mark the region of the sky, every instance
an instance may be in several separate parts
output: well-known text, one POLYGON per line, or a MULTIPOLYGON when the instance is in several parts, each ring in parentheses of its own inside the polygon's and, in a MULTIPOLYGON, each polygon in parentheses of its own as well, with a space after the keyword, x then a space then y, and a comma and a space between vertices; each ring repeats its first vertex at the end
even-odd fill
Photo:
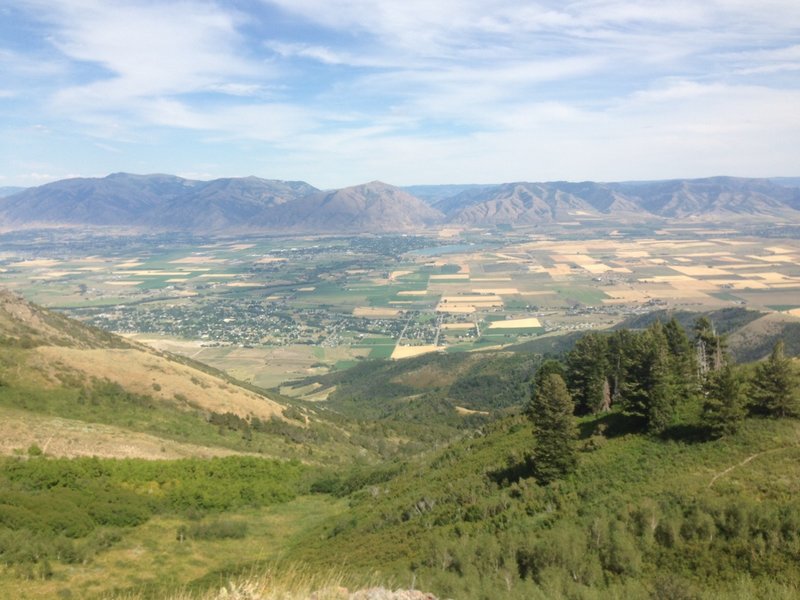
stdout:
POLYGON ((303 180, 323 189, 381 180, 395 185, 570 180, 614 181, 731 175, 752 177, 800 176, 800 2, 796 0, 579 0, 573 1, 477 0, 0 0, 0 186, 32 186, 73 176, 103 176, 113 172, 168 173, 196 179, 253 175, 270 179, 303 180))

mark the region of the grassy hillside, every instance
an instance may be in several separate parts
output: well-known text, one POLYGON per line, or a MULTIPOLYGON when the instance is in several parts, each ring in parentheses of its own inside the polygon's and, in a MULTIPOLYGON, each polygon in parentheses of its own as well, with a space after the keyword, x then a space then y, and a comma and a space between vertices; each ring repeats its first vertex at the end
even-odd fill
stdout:
MULTIPOLYGON (((534 439, 531 424, 521 409, 530 398, 530 381, 542 358, 527 351, 429 355, 403 361, 370 361, 350 370, 297 382, 297 390, 325 391, 328 400, 312 402, 239 386, 217 373, 82 326, 7 295, 0 295, 0 449, 6 456, 0 460, 0 598, 21 593, 32 598, 129 598, 198 597, 235 579, 237 590, 279 581, 309 591, 332 581, 371 582, 417 587, 450 598, 654 598, 659 599, 796 598, 800 590, 800 421, 749 416, 738 433, 712 439, 702 419, 702 395, 681 399, 679 409, 660 435, 643 435, 641 418, 623 412, 623 403, 607 414, 579 417, 579 459, 576 471, 545 486, 537 481, 530 456, 534 439), (294 574, 304 564, 302 577, 273 577, 276 568, 294 574)), ((740 332, 760 322, 735 312, 729 325, 740 332)))
POLYGON ((339 521, 312 535, 297 556, 314 563, 331 564, 345 557, 352 568, 381 568, 401 578, 413 578, 420 587, 453 598, 610 598, 718 598, 795 597, 800 590, 800 505, 795 501, 800 490, 800 422, 750 418, 741 434, 715 441, 691 442, 627 433, 626 417, 616 414, 581 421, 583 451, 577 473, 545 487, 534 482, 525 458, 532 441, 531 427, 524 417, 511 418, 409 465, 393 480, 365 487, 351 497, 351 509, 339 521))
POLYGON ((227 572, 253 557, 272 560, 279 558, 299 532, 342 511, 343 503, 320 496, 307 496, 318 471, 296 462, 271 461, 253 457, 231 457, 209 460, 149 461, 134 459, 122 461, 88 458, 68 460, 33 456, 27 459, 3 459, 0 467, 0 597, 18 597, 21 585, 26 598, 78 597, 92 598, 134 588, 141 597, 162 598, 170 591, 190 587, 203 590, 220 580, 214 573, 227 572))
POLYGON ((369 361, 344 371, 309 378, 296 383, 299 387, 313 385, 314 395, 329 389, 326 405, 348 416, 379 418, 393 415, 399 418, 406 417, 413 411, 414 400, 424 396, 426 404, 437 404, 447 410, 454 419, 458 413, 454 407, 462 407, 474 411, 495 412, 527 402, 529 390, 526 384, 540 363, 540 355, 523 352, 477 352, 451 354, 433 353, 409 359, 393 361, 369 361))
MULTIPOLYGON (((172 455, 216 455, 236 452, 330 464, 372 462, 397 453, 416 451, 423 436, 411 436, 401 428, 343 419, 339 413, 308 403, 301 407, 290 399, 240 383, 211 368, 96 330, 27 302, 7 292, 0 292, 0 410, 10 416, 0 423, 2 453, 23 453, 33 444, 58 456, 92 456, 162 458, 172 455), (124 438, 124 444, 109 442, 124 438), (162 456, 153 450, 160 445, 162 456)), ((441 435, 452 435, 451 428, 446 428, 441 435)))

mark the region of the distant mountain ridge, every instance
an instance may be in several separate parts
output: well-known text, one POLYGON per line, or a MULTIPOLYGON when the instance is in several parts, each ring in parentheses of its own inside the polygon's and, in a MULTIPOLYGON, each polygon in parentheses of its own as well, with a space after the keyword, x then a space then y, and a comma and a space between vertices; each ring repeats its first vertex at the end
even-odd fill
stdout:
POLYGON ((612 219, 631 223, 653 220, 686 219, 721 222, 739 219, 783 219, 800 221, 800 187, 793 178, 757 179, 726 177, 614 183, 580 182, 517 182, 492 185, 457 185, 396 187, 377 181, 336 190, 322 191, 303 181, 268 180, 255 177, 229 178, 201 182, 165 174, 143 175, 116 173, 103 178, 79 178, 63 180, 0 197, 0 227, 7 229, 62 226, 119 227, 159 231, 230 232, 380 233, 416 231, 438 225, 454 224, 469 227, 489 227, 497 225, 530 226, 589 219, 612 219))
POLYGON ((660 218, 728 219, 749 216, 765 217, 800 218, 800 188, 779 185, 765 179, 750 179, 727 177, 701 179, 622 183, 568 182, 534 183, 521 182, 471 188, 453 196, 436 201, 433 205, 447 215, 449 221, 467 225, 490 224, 532 224, 557 222, 582 217, 614 217, 636 220, 660 218))
POLYGON ((0 198, 6 197, 20 192, 25 190, 27 188, 15 186, 2 186, 0 189, 0 198))

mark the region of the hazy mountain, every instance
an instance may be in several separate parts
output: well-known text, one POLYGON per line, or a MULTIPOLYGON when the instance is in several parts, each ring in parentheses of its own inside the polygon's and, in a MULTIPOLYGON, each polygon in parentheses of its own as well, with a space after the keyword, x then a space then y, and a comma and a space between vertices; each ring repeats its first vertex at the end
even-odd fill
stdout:
POLYGON ((768 180, 781 186, 791 187, 800 187, 800 177, 776 177, 775 178, 771 178, 768 180))
POLYGON ((470 225, 507 223, 524 225, 569 220, 576 214, 592 214, 597 212, 586 200, 565 190, 545 184, 527 183, 511 183, 465 191, 453 197, 439 201, 435 206, 447 215, 448 221, 470 225))
POLYGON ((0 187, 0 198, 2 198, 16 194, 25 190, 27 188, 10 186, 6 186, 4 187, 0 187))
POLYGON ((82 226, 121 226, 152 230, 225 231, 381 232, 415 230, 444 222, 479 227, 499 224, 530 225, 601 217, 633 222, 645 219, 690 219, 702 220, 800 218, 800 187, 790 185, 794 180, 743 179, 730 177, 644 182, 601 183, 591 182, 522 182, 487 185, 412 186, 404 189, 377 182, 323 192, 304 182, 269 180, 252 177, 196 181, 169 175, 135 175, 120 173, 101 178, 81 178, 59 181, 0 198, 0 227, 82 226))
POLYGON ((430 204, 434 204, 440 201, 471 189, 486 187, 485 185, 477 184, 442 184, 438 185, 419 185, 403 186, 402 189, 412 195, 430 204))
POLYGON ((148 225, 152 215, 157 215, 168 201, 184 194, 198 183, 169 175, 135 175, 119 173, 102 178, 77 178, 58 181, 25 190, 4 199, 0 205, 4 223, 12 225, 148 225))
POLYGON ((765 179, 747 179, 727 177, 716 177, 704 179, 622 183, 564 182, 503 184, 470 189, 435 202, 434 206, 444 213, 449 221, 470 225, 495 224, 499 223, 526 224, 546 223, 573 219, 577 216, 608 216, 640 220, 644 218, 679 218, 718 219, 741 217, 800 217, 800 189, 777 184, 765 179))
POLYGON ((78 178, 59 181, 26 190, 3 199, 0 203, 0 212, 3 224, 24 226, 55 225, 125 226, 159 229, 175 229, 204 231, 240 227, 262 217, 263 212, 318 190, 305 182, 272 181, 253 177, 197 181, 169 175, 139 175, 118 173, 102 178, 78 178))
POLYGON ((666 181, 629 184, 618 184, 614 187, 635 203, 651 213, 670 218, 701 217, 707 216, 720 217, 737 215, 750 216, 782 216, 800 209, 800 189, 782 186, 765 179, 750 179, 727 177, 715 177, 703 179, 666 181))
POLYGON ((315 193, 293 203, 281 206, 277 211, 275 224, 286 229, 309 231, 407 231, 441 222, 444 218, 441 212, 399 188, 377 181, 333 191, 315 193))
POLYGON ((274 208, 319 191, 306 182, 292 181, 268 180, 252 177, 219 179, 208 182, 203 182, 190 193, 171 200, 164 209, 164 222, 181 223, 181 228, 198 231, 251 228, 258 229, 266 226, 273 220, 269 216, 274 208))

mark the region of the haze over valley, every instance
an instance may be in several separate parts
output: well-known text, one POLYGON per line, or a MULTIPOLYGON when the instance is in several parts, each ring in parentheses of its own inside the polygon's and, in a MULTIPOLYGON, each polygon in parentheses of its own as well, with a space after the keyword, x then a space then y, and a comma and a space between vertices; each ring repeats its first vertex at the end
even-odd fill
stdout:
POLYGON ((800 596, 800 5, 796 0, 689 2, 685 0, 403 0, 165 0, 19 0, 0 6, 0 598, 126 600, 794 600, 800 596))

